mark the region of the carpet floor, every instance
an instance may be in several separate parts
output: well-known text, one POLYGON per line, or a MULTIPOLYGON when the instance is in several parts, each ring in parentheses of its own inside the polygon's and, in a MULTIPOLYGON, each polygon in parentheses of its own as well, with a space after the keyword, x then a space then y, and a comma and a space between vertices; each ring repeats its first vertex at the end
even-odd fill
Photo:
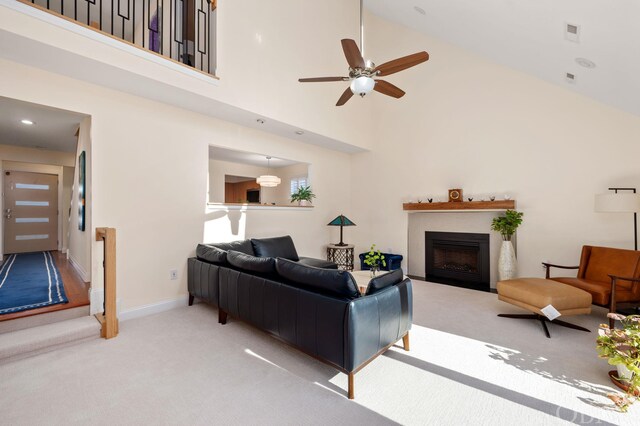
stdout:
POLYGON ((396 346, 356 374, 356 401, 346 399, 347 376, 281 343, 254 328, 231 318, 225 327, 218 324, 216 308, 199 304, 121 323, 120 336, 111 340, 96 340, 0 366, 0 416, 3 424, 21 425, 46 424, 322 424, 549 425, 570 423, 640 425, 640 402, 624 415, 615 411, 605 394, 614 390, 606 374, 612 368, 596 357, 595 342, 598 323, 605 321, 605 311, 596 308, 593 314, 566 319, 594 331, 587 333, 550 325, 552 338, 547 340, 538 322, 495 317, 499 313, 522 313, 519 309, 497 300, 495 295, 414 280, 414 322, 409 353, 396 346))

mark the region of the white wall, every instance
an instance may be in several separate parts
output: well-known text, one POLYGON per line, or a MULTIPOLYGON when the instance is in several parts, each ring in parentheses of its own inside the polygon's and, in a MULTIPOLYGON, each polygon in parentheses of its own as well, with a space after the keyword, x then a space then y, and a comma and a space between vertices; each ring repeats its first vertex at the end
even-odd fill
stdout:
POLYGON ((91 249, 94 233, 92 230, 92 158, 91 125, 91 117, 85 117, 80 124, 77 148, 75 158, 75 166, 73 180, 71 203, 71 211, 69 225, 69 248, 68 252, 69 258, 78 271, 85 282, 91 282, 92 266, 91 249), (85 231, 79 230, 79 190, 78 186, 79 180, 79 156, 84 150, 85 154, 85 231))
MULTIPOLYGON (((321 257, 332 233, 325 224, 342 211, 349 214, 349 184, 335 170, 349 169, 349 155, 301 143, 122 93, 6 61, 0 61, 0 93, 4 96, 84 113, 91 116, 91 151, 88 164, 91 208, 86 234, 93 236, 97 225, 117 228, 117 266, 118 298, 122 310, 186 296, 187 258, 195 253, 196 244, 205 241, 220 241, 229 238, 291 234, 301 255, 321 257), (206 209, 209 159, 209 145, 213 145, 253 152, 263 152, 266 146, 272 156, 313 164, 312 180, 317 198, 313 209, 260 210, 240 212, 211 211, 206 209), (178 268, 179 280, 170 280, 169 269, 178 268), (235 216, 242 216, 243 228, 234 226, 235 216)), ((92 289, 102 287, 102 245, 92 240, 92 289)))
MULTIPOLYGON (((293 178, 308 177, 309 173, 309 169, 313 167, 313 165, 305 164, 297 164, 277 169, 277 176, 281 178, 282 184, 275 188, 275 195, 277 204, 290 205, 291 191, 290 185, 293 178)), ((313 193, 314 190, 312 182, 308 181, 313 193)), ((293 204, 297 206, 297 203, 293 204)))
POLYGON ((640 118, 620 111, 532 77, 486 61, 461 49, 383 21, 368 15, 368 43, 370 55, 377 58, 390 58, 426 49, 432 57, 427 63, 386 78, 407 92, 401 100, 375 96, 375 145, 370 153, 354 155, 352 163, 352 219, 359 225, 353 229, 360 250, 372 242, 407 255, 408 214, 402 210, 402 202, 420 195, 433 194, 446 199, 447 188, 463 188, 465 194, 511 194, 517 201, 517 208, 524 212, 524 222, 517 235, 520 275, 542 276, 540 261, 547 259, 563 264, 576 264, 583 243, 633 248, 632 214, 603 214, 593 212, 594 194, 604 192, 611 186, 640 187, 639 145, 640 118))
POLYGON ((342 82, 301 84, 297 80, 302 77, 346 75, 349 70, 340 43, 341 38, 359 38, 359 3, 340 0, 326 0, 320 4, 310 1, 288 0, 249 0, 220 2, 217 9, 217 82, 193 73, 181 73, 152 57, 143 58, 95 40, 95 32, 87 31, 81 35, 1 5, 7 3, 31 14, 34 10, 10 0, 0 0, 0 29, 5 31, 0 39, 0 57, 43 68, 76 78, 108 85, 133 93, 146 93, 149 97, 194 110, 211 112, 218 106, 217 101, 251 113, 247 123, 255 125, 255 116, 305 129, 309 134, 298 138, 305 141, 312 133, 366 149, 370 140, 369 120, 370 102, 355 97, 345 106, 338 108, 334 105, 348 84, 342 82))

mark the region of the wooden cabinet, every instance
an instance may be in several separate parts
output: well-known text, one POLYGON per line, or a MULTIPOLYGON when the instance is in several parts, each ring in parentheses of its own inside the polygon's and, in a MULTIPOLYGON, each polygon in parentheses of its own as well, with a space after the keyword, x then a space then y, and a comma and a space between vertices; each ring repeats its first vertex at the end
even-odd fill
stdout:
POLYGON ((225 183, 225 203, 242 203, 247 202, 247 190, 260 190, 260 185, 254 180, 247 181, 234 183, 225 183))

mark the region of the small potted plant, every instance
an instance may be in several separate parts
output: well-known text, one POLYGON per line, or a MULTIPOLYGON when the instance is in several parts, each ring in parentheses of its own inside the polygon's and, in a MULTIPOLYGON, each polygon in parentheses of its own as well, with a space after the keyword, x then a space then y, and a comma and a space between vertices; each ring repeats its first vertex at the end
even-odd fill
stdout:
POLYGON ((494 218, 491 225, 491 229, 500 233, 502 237, 503 241, 500 251, 498 269, 500 280, 506 280, 514 278, 516 274, 517 266, 515 252, 511 239, 516 230, 522 223, 522 219, 523 213, 513 210, 507 210, 504 216, 494 218))
POLYGON ((312 191, 310 186, 300 186, 297 191, 291 194, 291 201, 292 203, 297 201, 299 206, 306 206, 311 205, 312 199, 316 197, 312 191))
POLYGON ((385 257, 380 250, 375 249, 376 245, 372 244, 369 252, 365 255, 364 262, 366 265, 370 267, 372 277, 375 277, 381 266, 386 267, 385 257))
POLYGON ((617 373, 613 371, 609 373, 612 381, 626 392, 624 396, 612 394, 607 395, 621 411, 626 412, 629 407, 640 395, 640 315, 634 315, 626 316, 609 312, 608 317, 622 322, 623 329, 611 329, 605 324, 600 325, 597 341, 597 348, 599 357, 607 359, 609 364, 617 366, 617 373))

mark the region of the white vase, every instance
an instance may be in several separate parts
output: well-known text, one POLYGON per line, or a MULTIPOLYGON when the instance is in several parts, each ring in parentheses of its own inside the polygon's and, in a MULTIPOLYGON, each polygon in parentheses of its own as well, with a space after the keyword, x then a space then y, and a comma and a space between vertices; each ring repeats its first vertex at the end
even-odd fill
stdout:
POLYGON ((298 203, 299 206, 309 206, 312 204, 309 201, 305 200, 299 200, 298 203))
POLYGON ((508 280, 513 278, 516 276, 517 268, 517 262, 514 248, 511 241, 503 241, 500 252, 498 264, 499 280, 508 280))
POLYGON ((629 382, 632 377, 632 373, 626 366, 622 364, 621 364, 616 365, 616 367, 619 380, 620 379, 629 382))

